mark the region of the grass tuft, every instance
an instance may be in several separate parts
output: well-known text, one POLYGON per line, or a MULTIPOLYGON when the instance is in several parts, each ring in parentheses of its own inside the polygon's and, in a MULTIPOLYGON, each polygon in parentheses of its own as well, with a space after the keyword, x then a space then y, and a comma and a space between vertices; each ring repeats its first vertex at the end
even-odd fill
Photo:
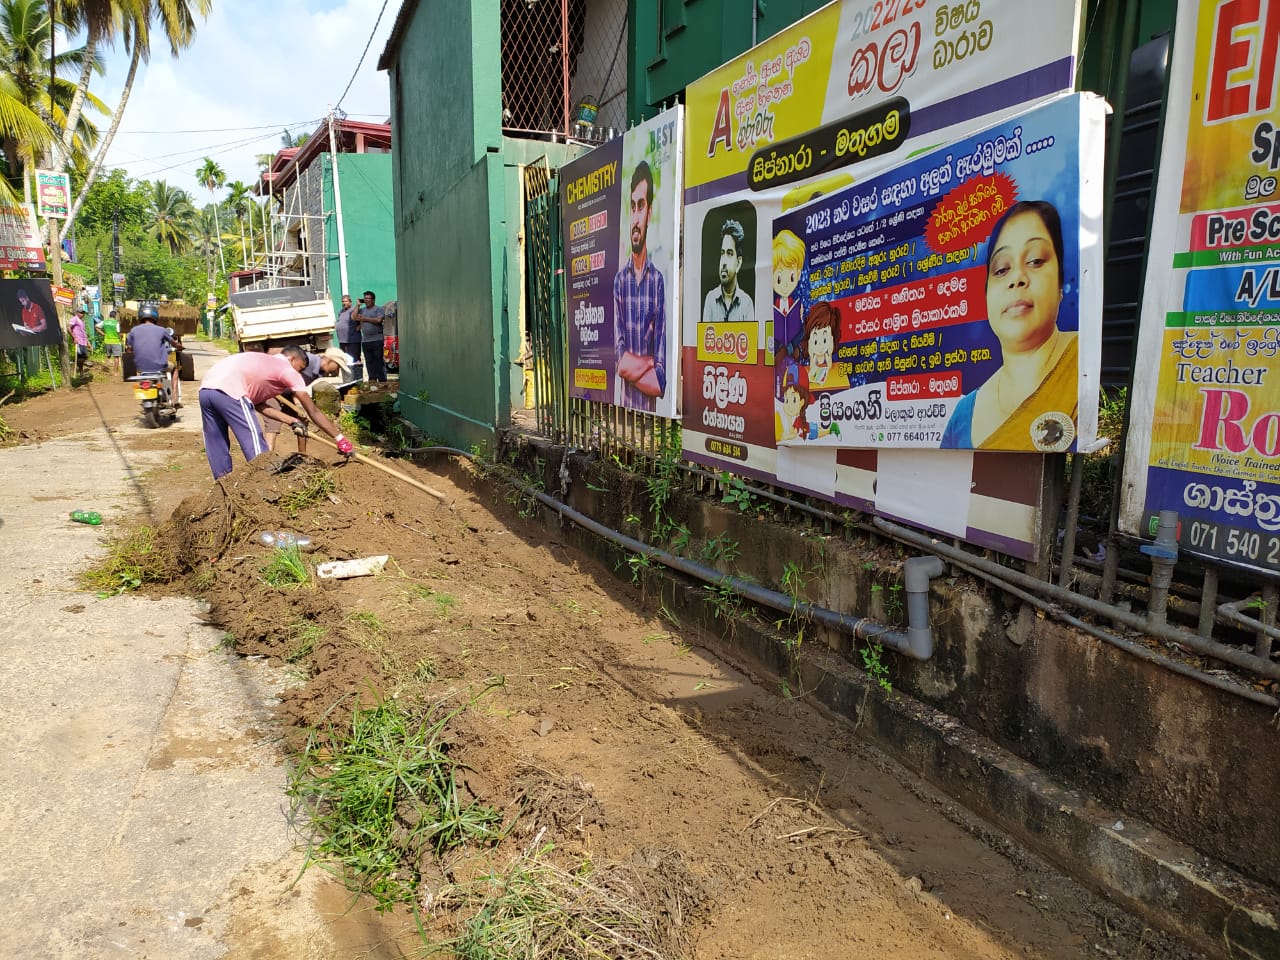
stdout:
POLYGON ((327 636, 327 629, 320 625, 309 621, 299 620, 293 622, 288 628, 288 645, 285 658, 288 663, 295 664, 308 658, 314 650, 315 646, 327 636))
POLYGON ((298 548, 295 546, 287 548, 274 548, 270 561, 261 568, 262 579, 268 584, 275 587, 303 585, 311 583, 311 569, 298 548))
POLYGON ((280 498, 279 504, 289 518, 295 519, 301 511, 322 501, 334 494, 336 488, 333 473, 329 470, 318 470, 308 475, 300 487, 289 492, 280 498))
POLYGON ((445 712, 439 702, 421 719, 410 718, 395 702, 385 702, 374 708, 354 713, 349 730, 313 731, 291 772, 288 787, 294 823, 305 823, 308 835, 307 866, 318 865, 334 872, 351 891, 372 896, 379 910, 414 901, 423 858, 438 858, 466 843, 489 844, 501 839, 501 815, 495 808, 460 797, 456 772, 464 766, 447 754, 446 726, 467 705, 445 712))
POLYGON ((660 960, 670 955, 661 948, 662 936, 658 918, 638 904, 636 893, 620 873, 595 873, 587 863, 573 873, 545 860, 542 855, 520 856, 503 872, 494 874, 466 886, 449 889, 443 899, 460 903, 472 916, 463 924, 461 934, 449 945, 459 960, 519 960, 536 957, 554 957, 558 960, 660 960))
POLYGON ((148 583, 168 583, 174 576, 174 559, 160 548, 156 529, 149 526, 141 526, 108 543, 108 554, 99 564, 84 571, 79 577, 81 585, 96 592, 101 596, 112 596, 135 590, 148 583))

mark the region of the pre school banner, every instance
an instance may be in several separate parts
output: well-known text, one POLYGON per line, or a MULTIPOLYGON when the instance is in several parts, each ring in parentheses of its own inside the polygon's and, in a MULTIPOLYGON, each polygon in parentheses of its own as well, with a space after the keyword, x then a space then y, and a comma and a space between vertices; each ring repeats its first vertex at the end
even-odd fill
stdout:
POLYGON ((1150 538, 1160 510, 1179 513, 1179 543, 1186 551, 1270 572, 1280 571, 1280 256, 1280 1, 1181 0, 1178 10, 1162 151, 1144 291, 1124 476, 1121 529, 1150 538))
MULTIPOLYGON (((812 233, 816 243, 847 231, 846 222, 823 224, 804 220, 834 194, 866 184, 879 175, 1073 89, 1079 13, 1078 2, 1035 4, 1006 0, 959 3, 925 0, 880 5, 837 0, 690 85, 686 97, 683 371, 683 440, 688 458, 991 545, 1027 557, 1039 539, 1038 486, 1043 466, 1038 458, 1018 470, 1028 487, 1008 490, 1006 456, 963 449, 925 453, 903 438, 871 441, 878 449, 851 449, 833 431, 801 441, 795 415, 789 419, 795 435, 782 438, 788 422, 779 407, 786 394, 787 360, 796 361, 795 331, 802 331, 813 303, 891 287, 889 276, 835 291, 836 276, 812 280, 802 233, 812 233), (794 212, 802 230, 775 228, 775 221, 794 212), (830 281, 834 286, 815 297, 811 288, 830 281), (969 491, 987 489, 981 504, 969 491), (978 476, 994 478, 989 489, 978 476)), ((885 235, 908 229, 904 209, 860 210, 857 216, 872 221, 903 212, 901 222, 870 228, 885 235)), ((984 177, 995 152, 977 158, 984 177)), ((838 271, 849 255, 819 265, 838 271)), ((830 326, 833 352, 843 333, 830 326)), ((986 235, 968 244, 974 257, 986 235)), ((943 266, 972 269, 973 261, 943 266)))
POLYGON ((569 325, 569 395, 675 418, 679 399, 680 295, 679 263, 682 108, 678 106, 630 130, 626 134, 563 166, 560 173, 562 223, 566 268, 566 297, 569 325))

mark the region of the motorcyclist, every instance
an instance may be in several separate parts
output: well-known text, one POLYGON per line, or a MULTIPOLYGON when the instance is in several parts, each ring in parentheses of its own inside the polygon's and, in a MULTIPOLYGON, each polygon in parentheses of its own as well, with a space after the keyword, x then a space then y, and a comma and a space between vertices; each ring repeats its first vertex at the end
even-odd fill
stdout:
POLYGON ((137 374, 167 372, 171 376, 170 396, 174 407, 179 406, 177 387, 178 370, 176 362, 171 358, 168 347, 177 348, 178 344, 165 328, 158 326, 158 310, 152 305, 142 305, 138 312, 139 323, 130 330, 126 339, 126 346, 133 354, 137 374))

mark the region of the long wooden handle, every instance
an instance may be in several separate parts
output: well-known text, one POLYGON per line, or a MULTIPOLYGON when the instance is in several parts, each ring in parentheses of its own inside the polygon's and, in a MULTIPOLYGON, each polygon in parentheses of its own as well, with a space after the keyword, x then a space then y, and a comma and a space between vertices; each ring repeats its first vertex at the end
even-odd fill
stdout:
MULTIPOLYGON (((404 482, 432 496, 442 502, 448 503, 447 495, 383 463, 369 458, 356 452, 354 458, 404 482)), ((326 436, 311 432, 309 439, 317 439, 336 450, 336 443, 326 436)), ((305 415, 288 398, 280 397, 282 404, 287 406, 297 415, 305 415)))

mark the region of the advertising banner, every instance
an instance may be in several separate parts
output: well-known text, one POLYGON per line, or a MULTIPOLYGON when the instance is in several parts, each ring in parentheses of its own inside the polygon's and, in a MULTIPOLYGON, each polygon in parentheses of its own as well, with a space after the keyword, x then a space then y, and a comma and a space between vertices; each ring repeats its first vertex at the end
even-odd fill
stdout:
POLYGON ((1280 571, 1280 103, 1278 50, 1280 1, 1242 3, 1215 0, 1183 0, 1179 4, 1162 152, 1141 314, 1138 352, 1125 463, 1121 529, 1150 539, 1160 510, 1177 511, 1179 545, 1189 552, 1275 573, 1280 571))
POLYGON ((37 170, 36 175, 37 201, 39 215, 45 217, 65 218, 68 214, 71 202, 69 174, 61 172, 41 171, 37 170))
POLYGON ((42 271, 46 269, 46 259, 33 208, 30 204, 0 204, 0 270, 27 270, 42 271))
POLYGON ((793 310, 775 313, 770 344, 774 361, 774 404, 769 413, 777 442, 855 447, 902 447, 1063 452, 1095 441, 1101 309, 1101 231, 1105 103, 1097 97, 1077 94, 1042 107, 773 219, 773 246, 794 249, 803 277, 791 295, 793 310))
POLYGON ((680 299, 679 257, 682 108, 678 106, 629 130, 626 134, 563 166, 560 171, 562 224, 565 247, 567 312, 569 323, 569 387, 571 396, 654 413, 667 418, 676 417, 679 397, 680 299))
MULTIPOLYGON (((868 294, 926 276, 879 277, 836 290, 837 276, 815 278, 804 233, 817 243, 848 231, 846 224, 811 222, 805 230, 775 228, 775 221, 792 213, 799 224, 834 194, 866 184, 878 175, 1073 89, 1079 3, 1030 4, 1006 0, 960 3, 920 0, 881 5, 840 1, 828 5, 697 81, 686 92, 683 372, 683 434, 687 458, 990 545, 1017 556, 1030 556, 1038 539, 1042 458, 1022 456, 1014 491, 1004 478, 981 484, 979 478, 1011 477, 1007 455, 965 449, 924 451, 920 441, 886 437, 854 450, 831 431, 821 434, 821 409, 814 411, 820 434, 802 442, 794 415, 789 436, 778 393, 786 394, 787 360, 800 367, 795 331, 803 329, 811 302, 868 294)), ((952 406, 992 375, 997 365, 981 360, 958 395, 932 401, 952 406)), ((870 222, 903 213, 900 222, 870 229, 885 236, 908 229, 905 210, 884 211, 859 211, 870 222)), ((967 244, 972 259, 985 242, 985 233, 967 244)), ((838 271, 849 256, 815 266, 838 271)), ((977 267, 972 260, 942 265, 957 270, 977 267)), ((901 239, 877 255, 901 248, 901 239)), ((919 194, 898 201, 925 202, 919 194)), ((988 157, 978 157, 983 177, 988 157)))
POLYGON ((12 350, 35 346, 53 346, 59 343, 63 335, 52 294, 50 281, 46 279, 0 279, 0 349, 12 350))

